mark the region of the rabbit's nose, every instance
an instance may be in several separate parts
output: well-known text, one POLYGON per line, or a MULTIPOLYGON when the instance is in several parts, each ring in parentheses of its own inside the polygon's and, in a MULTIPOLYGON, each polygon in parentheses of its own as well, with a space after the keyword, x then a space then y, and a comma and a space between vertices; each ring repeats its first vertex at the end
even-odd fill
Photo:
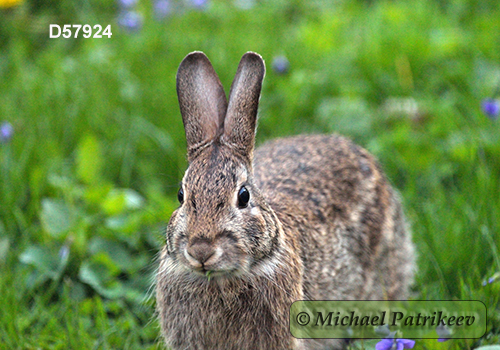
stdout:
POLYGON ((192 244, 188 245, 187 249, 185 251, 185 256, 188 261, 195 267, 202 267, 215 253, 215 248, 211 244, 201 241, 203 242, 199 242, 192 244))

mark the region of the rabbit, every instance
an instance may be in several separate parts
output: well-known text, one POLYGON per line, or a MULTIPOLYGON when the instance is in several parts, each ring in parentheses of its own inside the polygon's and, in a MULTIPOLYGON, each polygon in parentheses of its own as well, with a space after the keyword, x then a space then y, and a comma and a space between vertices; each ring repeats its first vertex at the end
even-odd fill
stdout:
POLYGON ((258 104, 265 71, 264 61, 259 54, 247 52, 241 59, 227 99, 219 79, 206 55, 201 52, 192 52, 185 57, 179 67, 176 78, 178 98, 186 136, 188 165, 178 193, 180 207, 173 212, 166 230, 166 243, 160 253, 156 282, 157 309, 163 337, 169 349, 343 349, 346 342, 338 339, 295 339, 289 331, 289 307, 296 300, 323 300, 406 299, 414 273, 414 249, 399 197, 391 187, 374 157, 347 138, 337 135, 306 135, 274 140, 254 150, 258 104))

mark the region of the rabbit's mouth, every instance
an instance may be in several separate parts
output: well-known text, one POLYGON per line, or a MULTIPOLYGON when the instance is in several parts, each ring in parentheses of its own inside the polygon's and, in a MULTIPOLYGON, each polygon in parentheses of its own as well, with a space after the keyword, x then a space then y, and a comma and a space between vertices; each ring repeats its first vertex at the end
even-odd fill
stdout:
POLYGON ((230 263, 222 261, 218 261, 218 263, 214 264, 204 264, 193 266, 193 264, 185 264, 185 266, 190 273, 191 274, 200 278, 205 279, 209 281, 213 280, 226 279, 238 278, 245 274, 245 270, 244 265, 230 263))
POLYGON ((218 270, 193 269, 191 269, 191 274, 195 276, 199 279, 205 280, 209 282, 214 281, 230 280, 236 278, 242 274, 238 269, 218 270))
POLYGON ((209 280, 213 279, 235 277, 243 275, 249 264, 247 256, 244 252, 237 250, 232 246, 224 246, 220 244, 214 246, 203 243, 184 246, 178 256, 185 268, 194 275, 202 277, 209 280))

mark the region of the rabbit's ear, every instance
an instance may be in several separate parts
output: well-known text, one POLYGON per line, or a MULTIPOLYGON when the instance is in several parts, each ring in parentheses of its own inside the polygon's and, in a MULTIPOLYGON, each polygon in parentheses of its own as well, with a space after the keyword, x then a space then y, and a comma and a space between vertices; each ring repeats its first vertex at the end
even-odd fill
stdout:
POLYGON ((218 77, 205 53, 195 51, 187 55, 181 63, 177 73, 177 91, 180 108, 186 134, 188 149, 188 159, 195 152, 198 147, 203 146, 206 142, 215 138, 221 134, 227 107, 227 101, 225 93, 218 77))
POLYGON ((265 73, 265 67, 264 62, 260 55, 252 52, 247 52, 242 58, 240 62, 230 90, 229 103, 225 120, 224 125, 223 141, 242 154, 251 158, 254 145, 255 132, 257 115, 258 104, 263 80, 265 73))

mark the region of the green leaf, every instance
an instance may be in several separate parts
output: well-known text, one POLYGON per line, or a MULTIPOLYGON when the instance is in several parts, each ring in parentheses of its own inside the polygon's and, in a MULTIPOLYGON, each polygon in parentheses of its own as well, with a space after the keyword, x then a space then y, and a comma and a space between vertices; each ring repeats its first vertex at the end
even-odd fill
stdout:
POLYGON ((19 256, 19 260, 23 263, 33 266, 42 274, 48 278, 53 279, 58 279, 61 275, 66 265, 67 261, 67 255, 61 257, 55 252, 47 248, 43 247, 34 246, 30 246, 19 256))
POLYGON ((79 277, 81 281, 91 286, 99 294, 108 298, 113 299, 122 297, 124 292, 121 283, 118 282, 116 278, 116 270, 111 267, 112 263, 110 260, 106 261, 105 254, 99 254, 100 259, 97 259, 95 255, 93 261, 85 261, 81 266, 79 272, 79 277))
POLYGON ((92 135, 88 135, 81 140, 78 146, 76 163, 77 167, 77 173, 80 180, 87 184, 95 184, 100 180, 103 161, 101 147, 96 137, 92 135))
POLYGON ((133 266, 132 265, 133 258, 124 245, 116 242, 99 237, 94 237, 91 241, 89 245, 89 251, 91 254, 106 253, 121 271, 130 271, 133 266))
POLYGON ((9 252, 10 245, 10 241, 8 237, 3 237, 5 238, 0 239, 0 265, 1 267, 6 259, 7 255, 9 252))
POLYGON ((130 210, 138 209, 142 208, 144 204, 144 200, 142 196, 138 193, 135 191, 131 189, 125 189, 123 190, 122 190, 125 197, 125 202, 127 209, 132 209, 130 210))
POLYGON ((52 236, 58 238, 72 228, 75 222, 75 216, 73 212, 63 200, 46 198, 42 200, 42 208, 40 218, 43 230, 52 236))
POLYGON ((102 204, 103 210, 109 215, 117 215, 122 213, 128 210, 134 210, 142 208, 144 204, 144 198, 135 191, 130 189, 116 189, 109 192, 106 198, 102 204))
POLYGON ((84 200, 89 204, 98 205, 105 200, 106 197, 111 190, 112 189, 112 185, 107 183, 101 183, 92 186, 88 186, 85 190, 84 195, 84 200))
POLYGON ((487 345, 489 346, 483 346, 475 349, 478 350, 500 350, 500 345, 487 345))
MULTIPOLYGON (((119 238, 128 237, 132 235, 136 235, 141 225, 145 225, 144 219, 144 215, 140 212, 136 212, 132 213, 124 214, 110 217, 105 220, 105 226, 110 229, 118 233, 119 233, 119 238)), ((127 243, 132 243, 128 239, 127 243)))

